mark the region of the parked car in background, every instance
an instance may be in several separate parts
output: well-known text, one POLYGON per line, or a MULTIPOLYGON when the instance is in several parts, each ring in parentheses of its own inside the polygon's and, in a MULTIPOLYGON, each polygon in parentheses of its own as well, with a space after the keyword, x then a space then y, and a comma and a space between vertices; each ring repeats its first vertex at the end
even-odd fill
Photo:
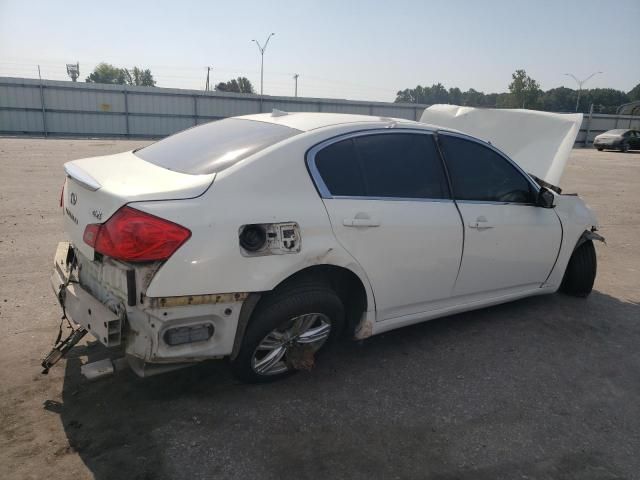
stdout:
POLYGON ((612 149, 619 150, 623 152, 627 152, 630 150, 640 150, 640 131, 631 129, 614 129, 598 135, 595 137, 593 145, 598 151, 602 151, 605 149, 612 149))
POLYGON ((143 376, 213 358, 228 358, 237 377, 250 382, 270 381, 313 366, 315 353, 344 333, 359 339, 422 321, 531 296, 561 291, 582 297, 590 294, 596 273, 596 217, 577 195, 562 195, 551 190, 489 142, 445 128, 407 120, 343 114, 274 112, 220 120, 189 129, 133 152, 67 162, 61 209, 69 241, 59 244, 51 283, 77 335, 56 348, 43 364, 46 370, 87 331, 106 346, 121 350, 136 373, 143 376))

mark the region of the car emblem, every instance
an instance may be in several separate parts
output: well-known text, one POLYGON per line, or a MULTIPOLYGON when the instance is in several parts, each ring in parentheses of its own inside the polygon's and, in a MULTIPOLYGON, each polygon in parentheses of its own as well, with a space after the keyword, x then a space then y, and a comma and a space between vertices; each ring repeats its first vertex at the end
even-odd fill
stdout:
POLYGON ((72 205, 76 205, 77 201, 77 197, 75 193, 73 192, 71 192, 70 197, 70 202, 72 205))

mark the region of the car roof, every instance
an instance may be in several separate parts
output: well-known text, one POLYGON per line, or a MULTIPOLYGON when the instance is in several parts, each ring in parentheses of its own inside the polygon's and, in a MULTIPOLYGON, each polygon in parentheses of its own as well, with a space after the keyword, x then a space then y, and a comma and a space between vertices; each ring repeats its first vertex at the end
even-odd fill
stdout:
POLYGON ((616 129, 612 129, 605 132, 603 133, 605 134, 609 134, 613 132, 620 133, 625 133, 631 131, 633 131, 633 129, 618 128, 616 129))
POLYGON ((283 112, 275 110, 271 113, 255 114, 236 117, 235 118, 271 123, 281 125, 303 131, 308 131, 324 127, 336 125, 356 123, 378 123, 382 126, 394 125, 412 127, 417 127, 423 129, 437 129, 437 127, 432 126, 422 123, 404 119, 387 117, 350 114, 311 112, 283 112))

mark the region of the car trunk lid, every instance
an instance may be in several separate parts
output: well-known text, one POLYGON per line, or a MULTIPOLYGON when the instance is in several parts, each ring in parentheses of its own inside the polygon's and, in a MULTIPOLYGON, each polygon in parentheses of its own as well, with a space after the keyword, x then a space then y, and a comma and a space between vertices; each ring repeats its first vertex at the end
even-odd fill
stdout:
POLYGON ((152 164, 143 160, 130 152, 120 154, 82 159, 69 162, 64 166, 67 179, 64 188, 62 202, 65 229, 74 245, 87 257, 93 258, 93 249, 82 240, 87 224, 104 223, 121 207, 132 202, 162 200, 177 200, 197 197, 206 191, 213 181, 215 174, 203 175, 193 175, 176 172, 152 164))

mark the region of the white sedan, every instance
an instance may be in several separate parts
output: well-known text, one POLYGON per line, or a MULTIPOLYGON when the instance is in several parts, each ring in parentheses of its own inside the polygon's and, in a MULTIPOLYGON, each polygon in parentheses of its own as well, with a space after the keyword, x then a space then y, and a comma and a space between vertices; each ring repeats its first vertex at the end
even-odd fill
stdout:
MULTIPOLYGON (((42 363, 46 371, 88 331, 105 346, 120 350, 135 373, 144 376, 214 358, 228 358, 235 375, 248 382, 270 381, 313 366, 316 353, 343 334, 361 339, 410 324, 530 296, 562 291, 583 297, 590 293, 596 273, 595 240, 596 218, 578 196, 558 194, 542 177, 567 160, 567 148, 549 154, 537 149, 544 172, 525 173, 519 164, 488 142, 444 127, 397 119, 341 114, 275 112, 230 118, 194 127, 135 151, 68 162, 61 204, 68 241, 58 246, 52 284, 74 332, 58 344, 42 363)), ((571 132, 559 142, 572 148, 571 132)), ((100 372, 113 370, 102 363, 100 372)))

